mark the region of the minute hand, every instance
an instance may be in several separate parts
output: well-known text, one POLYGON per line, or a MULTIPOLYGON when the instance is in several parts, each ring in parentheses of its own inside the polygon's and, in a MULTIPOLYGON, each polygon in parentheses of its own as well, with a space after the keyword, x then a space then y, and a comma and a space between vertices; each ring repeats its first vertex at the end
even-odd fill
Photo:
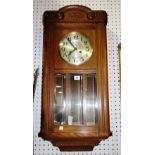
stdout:
POLYGON ((75 51, 76 50, 78 49, 72 44, 72 43, 69 39, 68 37, 68 42, 71 44, 75 51))

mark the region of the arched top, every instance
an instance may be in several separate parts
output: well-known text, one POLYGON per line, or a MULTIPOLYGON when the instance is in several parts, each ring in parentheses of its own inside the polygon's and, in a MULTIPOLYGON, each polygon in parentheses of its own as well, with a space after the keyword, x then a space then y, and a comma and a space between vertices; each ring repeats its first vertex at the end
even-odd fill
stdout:
POLYGON ((87 13, 88 12, 93 11, 91 9, 85 6, 81 5, 69 5, 64 7, 63 7, 58 10, 61 12, 63 12, 75 10, 76 11, 77 10, 82 11, 87 13))
POLYGON ((92 10, 89 8, 85 6, 79 5, 70 5, 63 7, 56 11, 47 11, 44 13, 43 24, 51 22, 61 23, 66 22, 75 23, 79 22, 78 23, 82 22, 80 23, 103 23, 107 24, 107 13, 103 10, 92 10))

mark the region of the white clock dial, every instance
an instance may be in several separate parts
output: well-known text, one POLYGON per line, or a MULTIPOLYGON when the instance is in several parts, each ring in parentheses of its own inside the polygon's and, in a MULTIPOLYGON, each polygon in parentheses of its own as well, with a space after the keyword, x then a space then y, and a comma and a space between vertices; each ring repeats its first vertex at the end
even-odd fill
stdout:
POLYGON ((78 32, 71 32, 63 37, 60 42, 59 45, 60 54, 61 56, 67 63, 75 65, 79 65, 84 63, 89 60, 91 56, 93 51, 92 47, 88 38, 82 34, 78 32))

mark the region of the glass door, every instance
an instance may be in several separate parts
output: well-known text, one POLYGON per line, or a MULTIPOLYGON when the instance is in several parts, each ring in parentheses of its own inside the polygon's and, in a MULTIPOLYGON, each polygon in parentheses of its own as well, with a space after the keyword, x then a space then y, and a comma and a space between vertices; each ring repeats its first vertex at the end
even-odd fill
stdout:
POLYGON ((89 126, 91 125, 95 125, 97 121, 97 113, 96 108, 97 110, 96 93, 96 73, 84 74, 68 73, 70 74, 55 74, 55 93, 54 114, 54 123, 64 125, 62 124, 71 125, 85 125, 89 126))

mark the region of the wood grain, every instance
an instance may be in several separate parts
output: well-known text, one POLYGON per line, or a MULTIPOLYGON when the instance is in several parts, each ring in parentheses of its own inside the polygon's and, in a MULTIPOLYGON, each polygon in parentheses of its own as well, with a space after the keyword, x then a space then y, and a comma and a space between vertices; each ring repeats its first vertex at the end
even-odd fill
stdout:
MULTIPOLYGON (((62 8, 57 11, 46 11, 43 16, 44 33, 43 52, 44 50, 43 59, 43 66, 42 99, 41 122, 41 130, 39 136, 46 140, 51 141, 54 145, 59 147, 61 151, 88 151, 92 150, 95 145, 98 145, 101 140, 107 138, 112 135, 110 129, 109 109, 108 86, 108 75, 107 52, 106 25, 107 23, 107 15, 105 11, 94 11, 86 7, 77 5, 71 5, 62 8), (69 73, 81 73, 86 79, 85 74, 88 73, 96 73, 97 96, 97 120, 96 125, 91 126, 81 125, 63 125, 63 130, 59 130, 59 125, 54 125, 54 99, 55 81, 54 77, 55 73, 63 73, 67 75, 69 73), (74 66, 67 63, 61 58, 58 45, 62 37, 66 34, 74 31, 79 32, 83 34, 89 38, 93 48, 93 53, 91 58, 87 62, 83 64, 78 66, 74 66)), ((84 89, 85 89, 87 80, 83 80, 84 89)), ((66 91, 70 83, 66 83, 66 91)), ((64 96, 69 95, 69 91, 67 91, 64 96)), ((84 91, 82 95, 87 95, 84 91)))

